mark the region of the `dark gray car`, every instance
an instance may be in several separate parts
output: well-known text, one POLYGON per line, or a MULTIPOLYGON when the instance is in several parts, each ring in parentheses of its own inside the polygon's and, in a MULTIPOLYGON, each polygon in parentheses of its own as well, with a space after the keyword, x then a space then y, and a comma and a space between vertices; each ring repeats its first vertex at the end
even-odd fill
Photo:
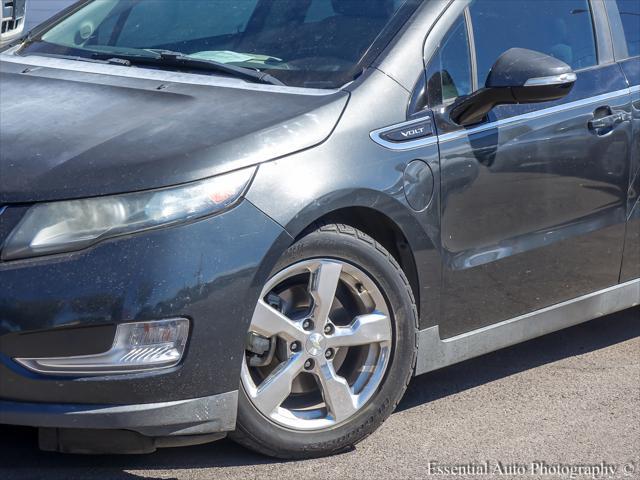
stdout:
POLYGON ((42 449, 69 452, 148 452, 160 447, 206 442, 226 435, 267 455, 290 458, 326 455, 349 448, 374 431, 397 406, 411 377, 640 303, 640 4, 634 0, 180 0, 82 0, 0 54, 0 423, 39 427, 42 449))

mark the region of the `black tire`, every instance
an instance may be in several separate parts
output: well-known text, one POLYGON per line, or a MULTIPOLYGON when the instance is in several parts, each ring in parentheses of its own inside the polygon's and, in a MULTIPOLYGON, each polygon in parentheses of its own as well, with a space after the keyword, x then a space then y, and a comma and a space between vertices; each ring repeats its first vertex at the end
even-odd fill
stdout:
POLYGON ((402 397, 412 376, 417 354, 418 317, 414 297, 409 283, 404 273, 394 258, 379 244, 369 236, 349 226, 332 224, 321 226, 302 238, 287 250, 274 269, 274 274, 301 261, 317 258, 331 258, 351 263, 368 273, 376 282, 385 296, 391 310, 394 336, 391 358, 384 379, 376 392, 366 405, 345 423, 321 431, 303 432, 287 429, 268 420, 252 405, 241 384, 239 398, 237 428, 230 436, 233 440, 246 447, 269 456, 286 459, 312 458, 330 455, 350 449, 377 429, 395 409, 402 397))

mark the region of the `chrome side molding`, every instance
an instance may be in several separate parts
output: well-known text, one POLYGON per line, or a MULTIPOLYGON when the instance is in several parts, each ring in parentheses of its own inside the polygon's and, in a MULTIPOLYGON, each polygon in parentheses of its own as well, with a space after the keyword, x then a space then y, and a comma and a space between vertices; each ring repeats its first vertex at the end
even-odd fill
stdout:
POLYGON ((418 345, 418 357, 415 372, 416 376, 476 357, 597 318, 629 308, 640 305, 640 278, 589 294, 552 306, 444 340, 440 338, 439 327, 435 326, 419 332, 418 345))
POLYGON ((400 129, 407 128, 425 123, 425 121, 431 122, 431 116, 422 116, 422 117, 385 127, 371 132, 370 137, 374 142, 388 149, 399 151, 409 150, 417 148, 422 148, 430 145, 434 145, 438 143, 438 138, 432 133, 426 136, 400 142, 393 142, 386 138, 386 134, 400 129))
POLYGON ((370 133, 370 138, 379 145, 393 151, 402 151, 431 146, 435 144, 453 141, 486 131, 505 126, 510 126, 556 114, 565 112, 617 98, 640 91, 640 86, 632 87, 558 105, 495 121, 481 124, 475 127, 465 128, 436 136, 430 136, 406 142, 396 143, 386 141, 383 137, 383 133, 402 127, 417 123, 420 119, 399 123, 376 130, 370 133))

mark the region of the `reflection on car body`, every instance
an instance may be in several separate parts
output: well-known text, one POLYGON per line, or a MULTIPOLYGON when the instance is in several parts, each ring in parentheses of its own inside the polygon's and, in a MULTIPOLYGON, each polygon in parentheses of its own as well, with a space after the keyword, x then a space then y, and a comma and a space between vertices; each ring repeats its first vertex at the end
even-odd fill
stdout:
POLYGON ((0 423, 36 426, 44 450, 83 453, 145 453, 164 447, 212 441, 228 435, 249 448, 279 458, 307 458, 345 451, 374 431, 397 406, 411 377, 640 304, 640 68, 636 0, 241 0, 81 0, 0 54, 0 423))

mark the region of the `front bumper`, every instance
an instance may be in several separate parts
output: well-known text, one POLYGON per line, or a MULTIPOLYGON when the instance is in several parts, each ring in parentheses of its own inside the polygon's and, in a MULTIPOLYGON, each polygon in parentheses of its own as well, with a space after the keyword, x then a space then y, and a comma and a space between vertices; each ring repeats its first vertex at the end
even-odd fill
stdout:
POLYGON ((232 431, 235 427, 238 391, 200 398, 176 401, 133 405, 87 405, 65 404, 47 404, 0 401, 0 424, 23 425, 44 428, 69 429, 112 429, 133 431, 149 437, 186 436, 232 431))
POLYGON ((110 240, 85 251, 43 258, 0 263, 0 423, 56 428, 125 429, 151 436, 188 435, 233 430, 242 356, 246 332, 262 286, 275 262, 291 240, 281 227, 245 200, 235 208, 223 214, 193 223, 110 240), (31 372, 14 361, 16 357, 89 355, 109 347, 117 323, 186 317, 191 321, 191 333, 182 362, 176 367, 151 372, 87 377, 50 377, 31 372))

